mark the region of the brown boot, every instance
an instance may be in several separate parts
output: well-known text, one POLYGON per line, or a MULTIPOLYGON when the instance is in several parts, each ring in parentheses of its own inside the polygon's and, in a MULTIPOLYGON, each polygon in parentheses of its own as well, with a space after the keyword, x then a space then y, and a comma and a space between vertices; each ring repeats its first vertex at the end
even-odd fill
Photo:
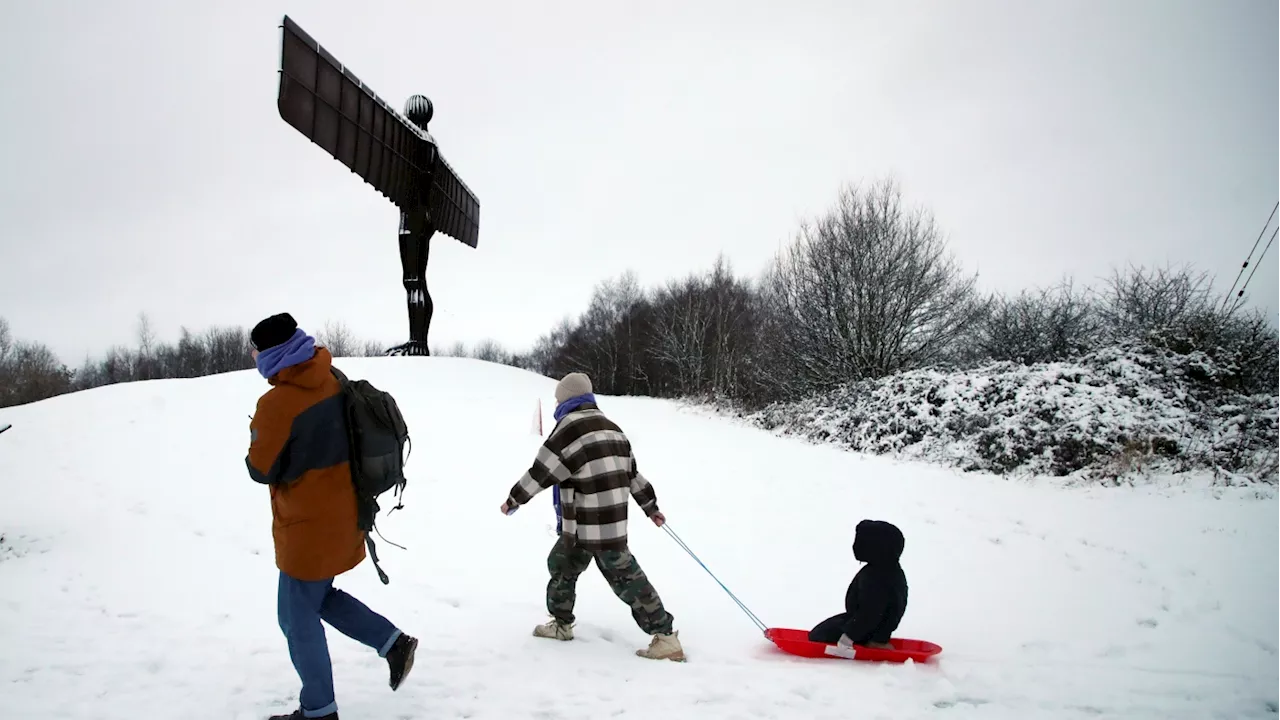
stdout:
POLYGON ((544 624, 536 626, 533 633, 535 637, 565 641, 570 641, 574 639, 573 626, 561 623, 557 620, 554 619, 544 624))
POLYGON ((635 651, 638 656, 650 659, 663 660, 669 660, 677 662, 685 662, 685 656, 678 635, 678 631, 670 634, 656 634, 652 636, 651 642, 648 648, 635 651))

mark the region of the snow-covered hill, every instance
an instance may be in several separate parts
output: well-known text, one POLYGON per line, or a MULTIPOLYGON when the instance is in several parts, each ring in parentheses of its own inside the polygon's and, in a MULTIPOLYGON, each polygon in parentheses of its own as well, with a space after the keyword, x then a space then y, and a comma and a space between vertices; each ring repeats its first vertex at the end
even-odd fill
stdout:
MULTIPOLYGON (((699 566, 652 524, 635 522, 631 545, 676 619, 690 662, 656 663, 633 656, 645 639, 594 569, 580 581, 578 641, 564 645, 531 638, 532 625, 544 620, 545 556, 553 540, 551 499, 545 495, 509 519, 496 510, 540 442, 530 430, 537 401, 550 413, 552 381, 509 368, 465 360, 395 358, 341 362, 348 374, 365 377, 396 394, 414 437, 406 508, 380 521, 383 533, 409 550, 378 544, 392 584, 383 587, 368 561, 337 582, 423 640, 414 673, 398 694, 387 689, 384 662, 336 632, 329 633, 343 718, 1019 718, 1274 718, 1277 711, 1278 556, 1277 503, 1242 490, 1061 489, 839 451, 702 416, 661 400, 602 398, 602 407, 627 429, 672 526, 739 597, 770 625, 807 627, 839 610, 845 587, 857 567, 850 552, 853 525, 863 517, 891 520, 904 529, 911 602, 899 635, 935 640, 946 648, 936 665, 894 666, 797 659, 775 651, 699 566)), ((0 717, 7 719, 259 718, 294 705, 298 685, 278 628, 267 494, 244 471, 249 415, 265 384, 251 372, 216 377, 115 386, 0 411, 0 424, 13 423, 0 442, 0 717)))

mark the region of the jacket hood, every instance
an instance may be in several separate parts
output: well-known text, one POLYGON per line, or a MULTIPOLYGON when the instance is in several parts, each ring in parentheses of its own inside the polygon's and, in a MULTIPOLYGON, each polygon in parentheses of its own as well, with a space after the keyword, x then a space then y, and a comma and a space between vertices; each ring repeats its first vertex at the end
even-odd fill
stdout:
POLYGON ((897 564, 904 550, 905 540, 901 531, 889 522, 873 520, 862 520, 856 527, 853 549, 854 555, 858 561, 870 564, 897 564))
POLYGON ((323 347, 317 347, 313 356, 304 362, 283 369, 269 379, 269 383, 274 386, 285 384, 310 389, 321 388, 331 375, 332 356, 329 350, 323 347))

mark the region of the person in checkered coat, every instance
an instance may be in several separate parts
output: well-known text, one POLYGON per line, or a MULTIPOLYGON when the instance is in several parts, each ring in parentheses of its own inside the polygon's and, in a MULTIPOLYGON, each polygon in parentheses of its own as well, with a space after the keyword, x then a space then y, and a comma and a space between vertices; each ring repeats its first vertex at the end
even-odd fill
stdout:
POLYGON ((550 576, 546 592, 546 603, 553 620, 534 628, 535 637, 572 641, 577 578, 594 562, 616 595, 629 605, 637 625, 652 638, 649 647, 636 651, 643 658, 684 661, 684 654, 673 619, 627 545, 628 504, 632 497, 659 528, 665 521, 652 486, 639 472, 630 443, 623 431, 599 410, 589 377, 579 372, 566 375, 556 386, 556 425, 538 452, 530 468, 512 488, 500 511, 509 516, 543 490, 556 487, 560 534, 547 559, 550 576))

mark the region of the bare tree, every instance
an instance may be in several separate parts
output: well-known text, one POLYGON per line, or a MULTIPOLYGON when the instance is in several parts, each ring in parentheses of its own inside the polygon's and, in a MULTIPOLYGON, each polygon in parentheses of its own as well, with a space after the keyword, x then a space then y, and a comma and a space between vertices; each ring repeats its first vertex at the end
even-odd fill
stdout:
POLYGON ((48 347, 40 343, 17 342, 12 344, 6 356, 0 379, 0 406, 19 405, 34 402, 68 392, 71 387, 72 374, 48 347))
POLYGON ((192 334, 186 327, 181 327, 177 350, 177 364, 176 373, 178 377, 187 378, 199 377, 208 373, 210 364, 207 350, 202 339, 192 334))
POLYGON ((931 216, 920 210, 905 210, 897 184, 889 180, 865 191, 854 188, 843 191, 835 208, 813 224, 805 224, 795 244, 775 261, 767 286, 783 322, 787 352, 794 370, 813 387, 825 387, 851 380, 881 376, 935 362, 969 328, 977 312, 976 277, 965 277, 956 261, 946 253, 944 241, 931 216))
POLYGON ((545 376, 559 378, 565 374, 561 358, 563 350, 573 332, 573 324, 569 317, 564 317, 549 332, 538 339, 529 354, 529 362, 533 370, 545 376))
POLYGON ((669 283, 654 295, 652 317, 649 327, 648 355, 656 361, 655 388, 659 394, 689 395, 693 394, 738 397, 744 393, 753 357, 759 348, 756 335, 760 325, 751 288, 734 276, 727 260, 721 255, 709 272, 669 283))
POLYGON ((584 353, 578 357, 579 369, 587 371, 601 392, 616 393, 633 377, 635 368, 628 362, 635 357, 634 346, 636 339, 631 323, 633 309, 645 297, 634 272, 628 271, 618 278, 600 283, 595 288, 588 308, 579 321, 577 332, 584 353))
POLYGON ((250 353, 249 335, 243 327, 214 327, 207 330, 203 338, 209 361, 208 374, 216 374, 254 368, 255 364, 250 353))
POLYGON ((1077 356, 1094 348, 1099 334, 1099 314, 1088 293, 1077 290, 1071 279, 1065 279, 1059 285, 1033 293, 1025 291, 1014 297, 995 296, 977 324, 976 344, 983 357, 998 360, 1010 360, 1029 364, 1063 360, 1077 356))
POLYGON ((498 364, 510 364, 511 360, 511 354, 504 349, 499 343, 492 339, 486 339, 478 344, 473 350, 472 355, 475 359, 498 364))
POLYGON ((327 321, 316 339, 318 344, 327 348, 334 357, 349 357, 357 354, 359 345, 352 332, 344 322, 327 321))
POLYGON ((0 366, 4 363, 12 349, 13 345, 13 340, 9 324, 6 318, 0 316, 0 366))
POLYGON ((1177 327, 1193 317, 1214 314, 1214 304, 1211 297, 1211 280, 1207 273, 1195 273, 1188 267, 1177 269, 1167 267, 1151 270, 1131 265, 1126 273, 1115 269, 1100 294, 1100 313, 1106 329, 1113 339, 1140 338, 1154 332, 1166 331, 1177 327))
POLYGON ((668 389, 660 384, 659 391, 668 390, 678 395, 696 394, 703 386, 704 370, 706 366, 707 342, 713 318, 704 283, 700 278, 690 277, 683 281, 672 281, 655 296, 655 314, 652 331, 651 355, 665 368, 670 385, 668 389))
POLYGON ((432 350, 432 355, 440 357, 449 357, 464 358, 468 357, 468 351, 465 343, 461 341, 457 341, 449 347, 432 350))
POLYGON ((134 359, 134 380, 149 380, 158 378, 162 376, 157 361, 156 334, 149 316, 144 312, 139 314, 136 329, 136 334, 138 345, 138 350, 134 359))
POLYGON ((13 340, 9 324, 6 318, 0 317, 0 407, 10 405, 9 397, 16 385, 16 378, 14 373, 13 350, 13 340))
POLYGON ((709 310, 711 315, 710 334, 707 340, 709 365, 707 372, 709 385, 703 389, 719 396, 742 397, 751 357, 755 345, 758 341, 759 318, 755 314, 757 307, 753 301, 751 288, 735 277, 727 260, 721 254, 707 277, 707 291, 709 295, 709 310))
POLYGON ((377 357, 384 356, 386 352, 382 345, 375 341, 365 341, 361 350, 361 355, 365 357, 377 357))

